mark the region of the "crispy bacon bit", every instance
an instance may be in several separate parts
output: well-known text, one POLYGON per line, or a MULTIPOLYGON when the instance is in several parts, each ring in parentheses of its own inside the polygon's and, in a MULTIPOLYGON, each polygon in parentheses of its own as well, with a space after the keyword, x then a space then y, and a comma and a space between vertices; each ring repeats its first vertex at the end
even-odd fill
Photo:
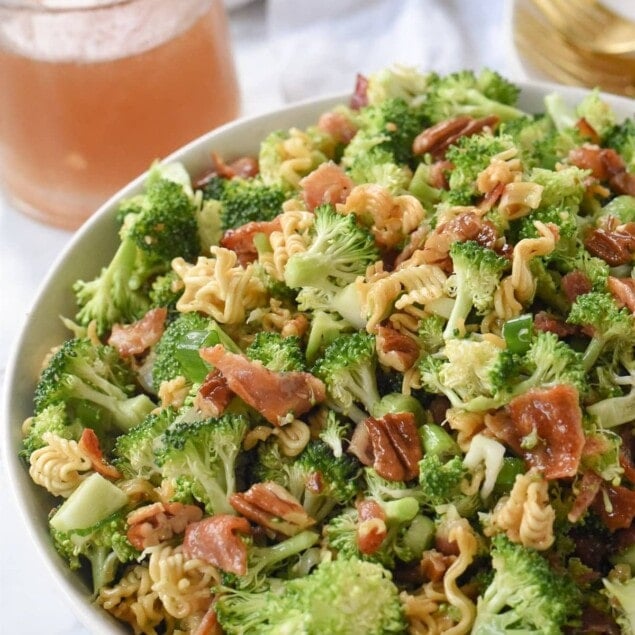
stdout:
POLYGON ((376 346, 379 362, 384 365, 394 369, 400 372, 404 372, 412 367, 419 357, 419 348, 416 342, 411 338, 388 326, 379 326, 376 335, 376 346))
POLYGON ((568 302, 573 303, 579 295, 589 293, 592 289, 592 282, 584 272, 575 270, 564 275, 561 280, 562 287, 568 302))
POLYGON ((122 474, 113 466, 105 462, 103 458, 103 454, 100 447, 99 439, 93 429, 87 428, 83 430, 80 440, 78 443, 79 448, 90 458, 93 469, 104 477, 112 479, 122 478, 122 474))
POLYGON ((337 112, 326 112, 321 115, 318 120, 317 127, 331 136, 339 143, 348 144, 356 134, 357 130, 357 126, 345 114, 337 112))
POLYGON ((232 250, 237 254, 240 264, 244 267, 250 263, 257 259, 258 253, 253 241, 254 237, 258 234, 264 234, 268 236, 273 232, 281 229, 279 217, 271 221, 251 221, 239 227, 225 231, 219 243, 221 247, 232 250))
POLYGON ((279 536, 292 536, 315 524, 315 520, 308 515, 300 503, 282 486, 274 482, 256 483, 245 492, 232 494, 229 501, 235 510, 250 520, 279 536))
POLYGON ((579 635, 620 635, 621 629, 610 614, 603 612, 596 608, 591 606, 585 606, 580 617, 580 625, 576 627, 575 632, 579 635))
POLYGON ((141 551, 171 539, 175 536, 184 532, 189 523, 196 522, 202 518, 203 513, 201 509, 194 505, 187 505, 177 502, 156 502, 139 508, 131 512, 127 517, 128 528, 127 533, 128 539, 134 547, 141 551))
POLYGON ((436 264, 450 272, 452 268, 452 263, 448 254, 452 243, 462 241, 475 240, 485 247, 492 248, 497 238, 496 231, 491 223, 482 219, 476 212, 469 211, 460 214, 448 221, 441 223, 427 238, 424 245, 422 256, 423 261, 429 264, 436 264))
POLYGON ((603 479, 596 473, 592 471, 586 471, 583 475, 581 480, 577 487, 578 491, 576 495, 567 517, 570 522, 575 523, 584 515, 593 502, 600 489, 603 479))
POLYGON ((197 558, 209 563, 227 572, 245 576, 247 569, 247 547, 238 534, 247 536, 251 534, 251 528, 248 519, 226 514, 218 514, 190 524, 186 527, 182 550, 189 559, 197 558))
POLYGON ((434 158, 443 158, 447 149, 461 137, 474 135, 487 128, 493 128, 498 124, 499 118, 493 114, 476 120, 468 116, 460 116, 440 122, 424 130, 414 139, 412 148, 413 154, 418 155, 429 153, 434 158))
POLYGON ((192 635, 223 635, 223 631, 218 621, 217 615, 214 606, 211 606, 207 611, 196 628, 192 631, 192 635))
POLYGON ((575 476, 579 465, 585 440, 582 428, 582 417, 577 389, 569 385, 557 385, 549 388, 531 390, 512 399, 505 410, 486 417, 485 422, 490 430, 522 456, 529 465, 542 472, 546 479, 566 478, 575 476), (530 438, 534 447, 523 447, 530 438))
POLYGON ((257 410, 272 424, 277 426, 284 422, 288 414, 296 417, 303 414, 325 399, 326 393, 324 383, 310 373, 297 371, 287 372, 273 372, 260 363, 250 360, 245 356, 229 352, 221 344, 213 347, 200 349, 200 354, 203 359, 218 369, 226 379, 228 387, 248 404, 257 410))
POLYGON ((196 396, 195 404, 204 416, 209 417, 218 417, 222 415, 230 401, 233 395, 232 391, 228 387, 227 381, 218 369, 213 369, 206 377, 199 389, 196 396))
POLYGON ((259 172, 258 160, 254 157, 246 156, 238 158, 228 164, 217 153, 213 152, 211 156, 212 160, 212 167, 204 173, 195 181, 194 186, 198 189, 204 187, 213 177, 219 177, 229 179, 236 177, 251 178, 256 176, 259 172))
POLYGON ((351 97, 349 104, 350 108, 354 110, 358 110, 368 105, 368 97, 367 93, 368 85, 368 79, 363 75, 358 73, 356 77, 356 81, 353 95, 351 97))
POLYGON ((612 531, 619 529, 629 528, 632 524, 635 517, 635 491, 622 486, 614 486, 605 484, 603 488, 603 492, 597 495, 593 504, 594 511, 599 515, 608 529, 612 531), (604 494, 608 500, 606 502, 604 494))
POLYGON ((149 310, 143 317, 134 323, 125 325, 117 324, 113 325, 111 334, 108 340, 108 344, 118 350, 120 356, 125 357, 141 354, 158 342, 164 331, 164 327, 167 316, 167 309, 163 307, 149 310))
POLYGON ((534 328, 539 331, 553 333, 559 337, 566 337, 576 332, 577 328, 573 325, 567 324, 564 320, 545 311, 539 311, 534 318, 534 328))
POLYGON ((624 471, 623 476, 635 486, 635 463, 633 458, 635 454, 635 436, 633 434, 631 429, 624 429, 621 435, 622 441, 619 458, 620 464, 624 471))
POLYGON ((302 189, 301 194, 309 210, 312 211, 318 206, 324 204, 333 204, 344 203, 348 195, 354 186, 353 182, 340 166, 332 162, 327 162, 322 164, 305 177, 300 180, 299 184, 302 189))
POLYGON ((367 555, 375 553, 380 547, 387 535, 386 518, 385 513, 379 504, 375 501, 366 499, 358 502, 356 506, 358 511, 357 544, 360 551, 367 555))
POLYGON ((422 457, 422 450, 417 431, 414 414, 405 412, 396 414, 389 413, 380 418, 370 417, 364 421, 369 434, 373 455, 373 466, 378 474, 387 480, 394 481, 406 481, 415 478, 419 472, 418 463, 422 457))
POLYGON ((433 582, 437 582, 441 581, 446 571, 456 559, 455 556, 446 555, 435 549, 431 549, 423 552, 420 565, 425 579, 433 582))
POLYGON ((635 278, 620 278, 609 276, 607 282, 608 290, 620 306, 628 308, 631 312, 635 314, 635 278))
POLYGON ((617 266, 631 263, 635 252, 635 223, 627 223, 612 230, 607 228, 598 228, 591 231, 585 240, 585 247, 591 254, 602 259, 611 266, 617 266))

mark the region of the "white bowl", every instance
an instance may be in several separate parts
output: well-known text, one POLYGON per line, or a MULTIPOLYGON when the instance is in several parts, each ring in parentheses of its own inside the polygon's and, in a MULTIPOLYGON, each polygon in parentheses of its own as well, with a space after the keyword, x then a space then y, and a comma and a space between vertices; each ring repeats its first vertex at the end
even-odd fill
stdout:
MULTIPOLYGON (((47 516, 54 502, 43 489, 33 484, 23 463, 18 457, 21 440, 21 423, 32 414, 33 392, 43 357, 53 347, 69 336, 57 316, 73 316, 76 311, 71 285, 78 278, 91 279, 109 261, 118 243, 114 215, 119 201, 141 190, 146 175, 141 175, 102 206, 90 220, 80 229, 60 256, 41 286, 9 362, 5 384, 3 422, 0 443, 3 454, 2 461, 7 468, 7 477, 25 526, 43 562, 52 576, 52 583, 62 590, 78 619, 93 633, 119 633, 128 632, 105 612, 91 604, 90 589, 78 575, 68 569, 51 545, 47 528, 47 516)), ((290 106, 278 111, 228 124, 193 141, 165 159, 181 161, 192 174, 196 175, 210 165, 210 155, 213 150, 227 159, 257 152, 259 141, 271 131, 295 126, 303 128, 315 122, 320 114, 333 105, 347 100, 349 96, 336 96, 290 106)), ((579 101, 586 91, 547 83, 522 83, 520 107, 530 112, 540 112, 543 108, 543 99, 546 94, 557 90, 571 105, 579 101)), ((635 102, 630 99, 606 95, 620 118, 632 116, 635 109, 635 102)), ((24 632, 29 632, 27 615, 24 632)))

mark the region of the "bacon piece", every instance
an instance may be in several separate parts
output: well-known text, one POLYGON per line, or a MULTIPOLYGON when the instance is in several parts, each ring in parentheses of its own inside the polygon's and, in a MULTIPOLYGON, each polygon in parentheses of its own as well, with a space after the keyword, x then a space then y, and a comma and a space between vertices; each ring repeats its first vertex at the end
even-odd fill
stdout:
POLYGON ((412 338, 405 335, 393 328, 386 326, 378 326, 376 336, 376 347, 378 356, 380 363, 396 370, 400 372, 404 372, 412 367, 419 357, 419 348, 416 342, 412 338))
POLYGON ((581 635, 620 635, 621 629, 610 614, 603 612, 592 606, 587 606, 583 608, 580 618, 580 624, 576 626, 575 633, 581 635))
POLYGON ((593 255, 602 259, 611 266, 617 266, 631 263, 633 259, 633 255, 635 251, 635 223, 627 223, 612 230, 605 228, 596 228, 589 233, 584 242, 586 249, 593 255))
POLYGON ((378 474, 387 480, 394 481, 405 481, 410 480, 418 476, 419 470, 418 463, 422 457, 422 450, 416 426, 414 415, 408 412, 401 413, 389 413, 380 418, 370 417, 364 421, 368 430, 373 454, 373 467, 378 474))
POLYGON ((358 502, 356 506, 358 513, 358 523, 356 539, 359 550, 364 554, 369 555, 375 553, 380 547, 387 535, 386 518, 385 512, 377 502, 369 499, 365 499, 358 502))
POLYGON ((339 143, 344 144, 348 144, 356 134, 358 128, 345 114, 337 112, 326 112, 321 115, 318 120, 317 127, 331 136, 339 143))
POLYGON ((575 523, 584 515, 593 502, 600 489, 603 479, 596 473, 592 471, 585 471, 578 486, 578 492, 576 495, 567 517, 570 522, 575 523))
POLYGON ((628 308, 631 312, 635 314, 635 278, 620 278, 609 276, 607 282, 608 290, 620 306, 628 308))
POLYGON ((189 559, 197 558, 209 563, 227 572, 241 576, 246 574, 247 568, 247 547, 238 534, 247 536, 251 534, 251 528, 248 519, 226 514, 218 514, 190 524, 186 527, 182 550, 189 559))
POLYGON ((621 194, 635 195, 635 176, 627 171, 625 163, 621 156, 613 148, 601 148, 597 145, 588 143, 569 151, 568 162, 580 168, 590 170, 593 177, 601 181, 607 181, 616 193, 621 194))
POLYGON ((585 440, 582 425, 582 415, 579 403, 578 391, 572 386, 563 384, 547 388, 533 389, 512 399, 504 411, 500 411, 486 418, 485 423, 490 430, 507 444, 531 466, 542 472, 546 479, 566 478, 575 476, 579 465, 585 440), (523 439, 536 435, 536 445, 530 449, 522 448, 523 439))
POLYGON ((202 509, 195 505, 187 505, 177 502, 157 502, 139 508, 131 512, 127 517, 128 530, 127 537, 131 544, 140 551, 171 539, 176 535, 183 533, 189 523, 199 521, 203 515, 202 509))
POLYGON ((195 404, 201 412, 207 417, 218 417, 222 415, 232 398, 233 394, 229 387, 225 378, 217 369, 213 369, 205 378, 198 391, 195 400, 195 404))
POLYGON ((456 559, 455 556, 446 555, 435 549, 430 549, 423 552, 420 565, 425 579, 434 582, 438 582, 442 580, 444 575, 447 570, 456 559))
POLYGON ((240 264, 244 267, 257 259, 258 253, 253 241, 254 237, 258 234, 263 234, 270 236, 272 232, 279 231, 281 227, 279 218, 276 218, 271 221, 252 221, 233 229, 226 230, 219 242, 220 246, 234 251, 237 255, 240 264))
POLYGON ((141 354, 158 342, 164 331, 165 321, 167 317, 167 308, 159 307, 148 311, 142 318, 131 324, 114 324, 107 344, 117 349, 121 357, 126 357, 141 354))
POLYGON ((194 187, 197 189, 203 188, 212 178, 219 177, 229 179, 236 177, 249 178, 256 176, 259 172, 259 168, 258 161, 255 157, 247 156, 240 157, 227 164, 219 154, 214 152, 211 154, 212 162, 212 167, 197 178, 194 183, 194 187))
POLYGON ((308 515, 301 504, 282 486, 273 482, 266 482, 253 484, 246 492, 232 494, 229 500, 232 507, 243 516, 263 527, 272 531, 277 535, 287 537, 292 536, 315 524, 315 520, 308 515))
POLYGON ((576 332, 577 328, 573 325, 568 324, 562 319, 544 311, 539 311, 534 318, 534 328, 539 331, 553 333, 559 337, 566 337, 576 332))
POLYGON ((575 270, 564 275, 561 280, 562 287, 567 300, 571 303, 573 303, 579 295, 589 293, 592 289, 592 284, 590 279, 584 272, 575 270))
POLYGON ((122 475, 117 468, 105 462, 103 458, 103 454, 100 447, 99 439, 94 430, 87 428, 83 430, 78 444, 79 448, 90 458, 92 467, 98 473, 107 478, 114 479, 122 478, 122 475))
POLYGON ((351 97, 349 105, 352 110, 358 110, 368 105, 368 97, 367 93, 368 85, 368 79, 363 75, 358 73, 356 77, 356 81, 353 95, 351 97))
POLYGON ((305 177, 300 180, 299 184, 302 189, 301 194, 309 210, 313 211, 318 205, 329 204, 333 205, 345 202, 348 195, 354 186, 353 182, 340 166, 332 162, 324 162, 305 177))
POLYGON ((211 606, 207 611, 191 635, 223 635, 223 630, 218 621, 217 615, 214 606, 211 606))
POLYGON ((227 380, 228 387, 248 404, 253 407, 272 424, 278 426, 285 422, 285 418, 289 415, 297 417, 303 414, 325 399, 326 393, 324 383, 310 373, 298 371, 286 372, 273 372, 259 362, 249 360, 246 356, 232 353, 220 345, 201 349, 199 353, 203 359, 217 368, 227 380))
POLYGON ((604 492, 608 498, 609 505, 605 504, 604 496, 600 493, 595 499, 593 505, 593 509, 600 517, 608 529, 612 531, 628 528, 632 525, 635 517, 635 491, 622 486, 616 486, 605 484, 603 488, 604 492))
POLYGON ((621 467, 625 470, 623 476, 635 486, 635 464, 634 460, 635 452, 635 436, 633 434, 631 429, 624 429, 621 434, 622 444, 620 448, 620 453, 619 458, 621 467))

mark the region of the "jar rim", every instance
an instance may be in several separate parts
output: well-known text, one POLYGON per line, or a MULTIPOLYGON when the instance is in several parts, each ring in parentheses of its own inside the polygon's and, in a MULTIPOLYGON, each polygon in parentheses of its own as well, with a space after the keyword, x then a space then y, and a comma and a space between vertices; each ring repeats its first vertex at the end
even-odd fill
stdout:
POLYGON ((134 3, 136 0, 0 0, 0 10, 7 10, 48 13, 56 13, 90 11, 97 9, 107 9, 112 7, 134 3))

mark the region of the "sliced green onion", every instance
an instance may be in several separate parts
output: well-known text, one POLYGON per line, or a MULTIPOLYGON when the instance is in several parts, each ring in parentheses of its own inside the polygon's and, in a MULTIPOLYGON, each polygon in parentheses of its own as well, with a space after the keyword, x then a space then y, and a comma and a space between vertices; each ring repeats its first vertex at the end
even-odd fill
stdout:
POLYGON ((533 334, 533 318, 531 314, 524 314, 511 319, 504 323, 502 331, 508 350, 513 353, 517 353, 521 354, 526 352, 530 346, 533 334))

